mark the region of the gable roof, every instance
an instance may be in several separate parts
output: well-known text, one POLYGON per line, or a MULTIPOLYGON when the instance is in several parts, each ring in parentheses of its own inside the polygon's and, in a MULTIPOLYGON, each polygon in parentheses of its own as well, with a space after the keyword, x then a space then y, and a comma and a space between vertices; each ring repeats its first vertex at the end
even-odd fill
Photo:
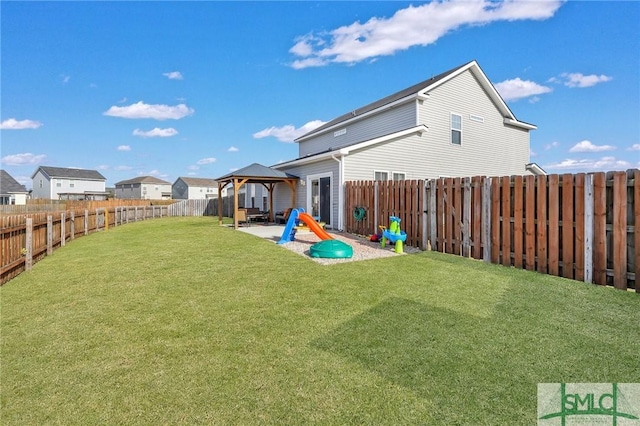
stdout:
POLYGON ((170 185, 171 183, 155 177, 151 176, 142 176, 130 179, 121 181, 116 183, 115 185, 132 184, 136 183, 159 184, 170 185))
POLYGON ((28 192, 25 186, 17 182, 9 173, 4 170, 0 169, 0 194, 23 193, 28 193, 28 192))
POLYGON ((475 60, 449 70, 376 101, 342 115, 294 140, 299 142, 333 129, 338 126, 342 126, 378 112, 384 108, 417 99, 428 99, 428 92, 468 70, 472 72, 488 95, 495 103, 505 119, 505 123, 526 128, 530 130, 535 129, 536 126, 519 121, 508 107, 493 85, 486 76, 475 60))
POLYGON ((205 187, 217 187, 217 181, 213 179, 207 178, 180 177, 178 179, 184 181, 188 186, 205 187))
POLYGON ((68 178, 84 180, 99 180, 106 181, 105 177, 97 171, 84 169, 55 167, 47 166, 41 166, 33 173, 32 178, 40 171, 50 178, 68 178))

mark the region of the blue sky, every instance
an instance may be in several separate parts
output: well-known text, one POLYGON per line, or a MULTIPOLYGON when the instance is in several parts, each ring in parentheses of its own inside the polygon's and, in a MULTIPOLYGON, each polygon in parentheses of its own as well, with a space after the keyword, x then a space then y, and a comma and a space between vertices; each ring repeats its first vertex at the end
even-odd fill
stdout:
POLYGON ((333 118, 471 60, 477 61, 519 120, 539 126, 531 135, 531 159, 550 173, 621 170, 640 166, 640 1, 538 1, 477 1, 425 2, 271 2, 1 2, 1 109, 0 113, 1 167, 31 189, 31 176, 39 165, 98 169, 107 179, 107 185, 142 175, 152 175, 173 183, 180 176, 215 178, 254 162, 271 165, 298 157, 294 138, 333 118))

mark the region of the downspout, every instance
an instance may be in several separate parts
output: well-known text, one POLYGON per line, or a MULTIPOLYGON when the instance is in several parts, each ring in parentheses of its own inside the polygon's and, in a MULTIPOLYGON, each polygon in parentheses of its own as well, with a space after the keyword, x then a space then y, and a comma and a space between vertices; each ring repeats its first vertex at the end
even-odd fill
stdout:
POLYGON ((344 158, 349 152, 345 150, 340 150, 341 159, 337 158, 335 154, 331 154, 331 158, 339 163, 338 176, 339 187, 338 198, 338 230, 343 231, 344 229, 344 216, 345 218, 344 206, 344 158))

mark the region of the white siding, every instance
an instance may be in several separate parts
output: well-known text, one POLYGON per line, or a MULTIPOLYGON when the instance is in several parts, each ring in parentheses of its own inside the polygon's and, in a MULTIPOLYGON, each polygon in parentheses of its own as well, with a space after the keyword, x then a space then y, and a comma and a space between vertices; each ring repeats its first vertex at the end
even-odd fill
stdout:
MULTIPOLYGON (((435 169, 438 175, 458 176, 526 174, 525 166, 529 161, 529 131, 504 124, 502 115, 470 71, 466 72, 430 92, 430 98, 419 107, 420 124, 426 124, 429 129, 426 135, 429 142, 427 151, 429 160, 442 166, 435 169), (450 141, 450 119, 451 113, 462 115, 462 145, 452 145, 450 141), (470 115, 482 117, 484 122, 471 120, 470 115)), ((408 155, 412 156, 418 153, 412 150, 408 155)))
POLYGON ((347 133, 334 137, 334 130, 327 133, 311 139, 299 143, 299 157, 303 157, 307 155, 325 151, 330 148, 343 147, 351 144, 368 140, 377 137, 382 136, 412 127, 417 124, 416 101, 411 101, 384 111, 351 124, 339 127, 335 130, 340 130, 345 129, 347 133))
MULTIPOLYGON (((308 177, 320 175, 325 176, 331 175, 331 183, 332 187, 331 196, 331 223, 330 227, 334 229, 338 227, 339 219, 339 192, 341 191, 339 173, 339 163, 332 159, 331 159, 300 166, 294 166, 284 169, 278 169, 299 177, 306 184, 303 186, 298 182, 296 189, 296 203, 295 208, 302 207, 309 212, 311 206, 308 203, 307 191, 311 189, 307 183, 308 177)), ((279 183, 274 190, 274 209, 276 212, 285 210, 290 207, 291 199, 291 191, 285 183, 279 183)))

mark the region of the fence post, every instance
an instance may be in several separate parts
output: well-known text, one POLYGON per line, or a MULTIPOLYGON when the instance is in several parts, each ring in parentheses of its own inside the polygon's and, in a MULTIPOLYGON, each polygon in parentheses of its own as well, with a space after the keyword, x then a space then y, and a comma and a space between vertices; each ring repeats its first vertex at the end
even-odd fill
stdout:
POLYGON ((70 240, 73 240, 75 237, 75 211, 72 210, 70 213, 70 240))
POLYGON ((88 209, 85 209, 84 214, 84 234, 85 236, 88 235, 89 214, 88 209))
POLYGON ((47 215, 47 247, 46 252, 48 256, 52 254, 53 248, 53 226, 52 215, 47 215))
POLYGON ((593 174, 587 174, 585 179, 584 198, 584 282, 591 283, 593 282, 593 218, 594 213, 593 184, 593 174))
POLYGON ((463 242, 462 253, 464 257, 470 257, 470 230, 471 208, 471 180, 469 177, 465 177, 463 183, 463 196, 464 200, 463 205, 463 227, 462 231, 463 235, 463 242))
POLYGON ((105 207, 104 210, 104 218, 105 224, 104 229, 107 230, 108 230, 109 226, 109 214, 108 207, 105 207))
POLYGON ((66 242, 66 213, 62 212, 64 213, 61 213, 61 247, 65 246, 66 242))
POLYGON ((26 220, 26 240, 25 245, 26 243, 25 271, 31 271, 33 263, 33 218, 29 217, 26 220))
POLYGON ((483 178, 482 203, 482 240, 484 248, 483 251, 483 261, 491 263, 491 178, 488 177, 483 178))

